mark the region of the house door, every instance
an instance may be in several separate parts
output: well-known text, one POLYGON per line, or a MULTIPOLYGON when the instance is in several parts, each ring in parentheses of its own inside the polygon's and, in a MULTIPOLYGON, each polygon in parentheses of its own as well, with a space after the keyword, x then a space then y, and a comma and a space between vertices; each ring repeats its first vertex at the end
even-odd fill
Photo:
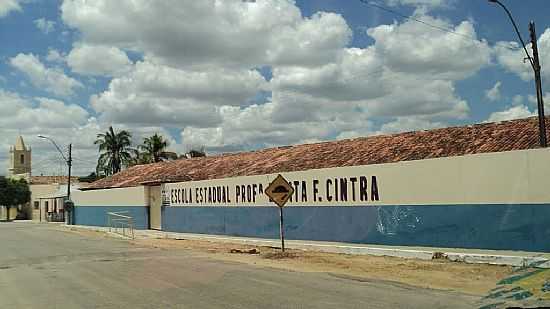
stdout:
POLYGON ((150 186, 149 189, 149 201, 150 209, 149 207, 150 213, 150 225, 151 229, 162 230, 161 221, 161 206, 162 202, 161 199, 160 186, 150 186))

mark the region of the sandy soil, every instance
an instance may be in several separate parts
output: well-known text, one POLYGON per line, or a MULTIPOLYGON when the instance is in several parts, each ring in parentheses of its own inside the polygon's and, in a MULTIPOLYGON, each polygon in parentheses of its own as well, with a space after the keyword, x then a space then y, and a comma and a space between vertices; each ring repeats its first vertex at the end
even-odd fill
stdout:
POLYGON ((390 257, 363 256, 295 250, 287 250, 285 255, 281 256, 280 249, 275 248, 232 244, 228 243, 192 240, 154 239, 132 241, 135 245, 146 246, 164 249, 180 249, 189 250, 215 259, 239 262, 262 266, 302 272, 326 272, 334 275, 357 280, 380 280, 391 281, 418 287, 457 291, 474 295, 485 295, 496 286, 496 283, 512 274, 512 267, 451 262, 444 260, 431 260, 431 261, 390 257), (246 251, 254 249, 258 253, 246 253, 246 251), (230 253, 239 250, 243 253, 230 253))

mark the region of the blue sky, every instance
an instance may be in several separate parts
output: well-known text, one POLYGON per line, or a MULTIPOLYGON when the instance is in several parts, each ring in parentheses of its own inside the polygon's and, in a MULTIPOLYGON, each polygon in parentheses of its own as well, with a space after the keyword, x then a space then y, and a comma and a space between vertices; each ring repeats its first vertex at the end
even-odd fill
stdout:
MULTIPOLYGON (((172 151, 181 152, 204 145, 209 153, 246 150, 281 145, 372 135, 526 117, 535 114, 534 85, 529 67, 522 63, 523 51, 512 44, 518 40, 507 17, 500 7, 481 0, 378 0, 369 5, 357 0, 237 1, 164 1, 154 4, 149 1, 68 1, 4 0, 0 2, 0 40, 4 42, 0 54, 0 105, 5 112, 0 118, 0 169, 7 169, 7 149, 21 133, 33 148, 34 173, 64 174, 63 166, 50 145, 35 136, 44 133, 75 146, 78 173, 86 174, 93 170, 97 152, 93 144, 96 135, 111 126, 132 131, 136 144, 145 136, 158 132, 169 138, 172 151), (449 33, 403 18, 399 13, 456 32, 449 33)), ((502 0, 512 12, 525 40, 529 39, 527 28, 530 19, 536 22, 543 69, 544 89, 550 89, 550 75, 545 68, 545 62, 550 63, 550 2, 542 0, 514 1, 502 0)))

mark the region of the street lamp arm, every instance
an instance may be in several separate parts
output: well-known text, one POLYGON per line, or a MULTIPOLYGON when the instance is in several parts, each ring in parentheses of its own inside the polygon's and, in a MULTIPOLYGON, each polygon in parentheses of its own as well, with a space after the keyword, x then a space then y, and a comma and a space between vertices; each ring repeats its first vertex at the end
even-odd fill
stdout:
POLYGON ((504 4, 503 4, 498 0, 489 0, 489 2, 495 3, 502 7, 504 9, 508 16, 516 32, 524 50, 531 65, 534 70, 535 66, 532 58, 527 50, 524 40, 523 40, 519 30, 511 14, 511 13, 504 4))
POLYGON ((68 162, 68 160, 61 149, 60 148, 53 139, 50 138, 46 136, 40 135, 38 135, 39 138, 43 138, 49 140, 56 148, 61 155, 63 159, 67 162, 68 162))

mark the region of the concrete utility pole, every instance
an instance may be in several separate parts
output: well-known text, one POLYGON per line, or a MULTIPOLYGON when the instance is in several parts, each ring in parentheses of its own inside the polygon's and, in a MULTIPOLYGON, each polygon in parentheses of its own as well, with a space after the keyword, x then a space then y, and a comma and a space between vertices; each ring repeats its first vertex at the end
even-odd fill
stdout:
POLYGON ((529 24, 529 28, 532 47, 533 53, 533 68, 535 75, 535 80, 537 96, 537 100, 539 123, 539 129, 540 143, 541 147, 547 147, 547 142, 546 129, 544 107, 542 86, 541 77, 541 69, 538 52, 537 39, 535 28, 535 24, 532 20, 529 24))
POLYGON ((497 4, 503 8, 507 14, 516 32, 529 61, 534 71, 537 97, 539 129, 539 143, 541 147, 546 148, 547 146, 547 141, 545 119, 543 97, 540 72, 541 68, 539 61, 537 43, 535 29, 535 25, 533 21, 530 22, 529 27, 530 34, 533 52, 533 58, 529 53, 523 40, 516 24, 509 10, 498 0, 488 0, 489 2, 497 4))
MULTIPOLYGON (((67 191, 67 201, 69 202, 71 201, 70 197, 71 181, 71 177, 72 157, 72 144, 69 144, 68 147, 68 160, 67 158, 68 172, 67 191)), ((69 225, 72 224, 72 213, 73 213, 72 209, 69 209, 67 216, 68 214, 67 222, 69 225)))

